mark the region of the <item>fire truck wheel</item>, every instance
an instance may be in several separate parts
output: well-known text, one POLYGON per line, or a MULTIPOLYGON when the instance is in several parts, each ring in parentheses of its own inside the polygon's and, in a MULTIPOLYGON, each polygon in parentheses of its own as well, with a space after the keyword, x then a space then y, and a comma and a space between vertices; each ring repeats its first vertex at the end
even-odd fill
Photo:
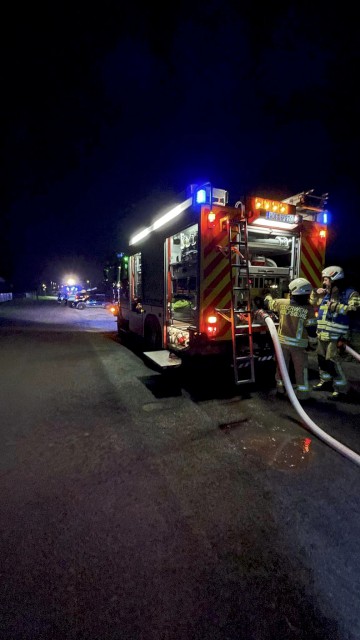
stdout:
POLYGON ((145 346, 148 351, 153 351, 158 350, 162 348, 162 344, 161 329, 159 323, 156 318, 149 317, 146 322, 144 334, 145 340, 145 346))

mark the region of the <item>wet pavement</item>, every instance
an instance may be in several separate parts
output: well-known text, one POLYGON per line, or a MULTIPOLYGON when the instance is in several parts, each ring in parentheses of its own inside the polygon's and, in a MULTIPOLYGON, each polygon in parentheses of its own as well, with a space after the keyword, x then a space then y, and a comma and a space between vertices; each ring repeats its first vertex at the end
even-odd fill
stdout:
MULTIPOLYGON (((359 469, 306 430, 289 402, 274 397, 272 379, 266 376, 257 389, 235 390, 214 372, 199 385, 198 371, 193 380, 177 376, 163 377, 151 370, 139 356, 117 339, 113 318, 100 310, 88 310, 84 313, 46 303, 0 308, 0 445, 1 606, 0 637, 13 640, 99 640, 240 640, 357 640, 360 636, 360 520, 359 469)), ((333 403, 320 394, 306 407, 311 419, 360 453, 358 405, 333 403)), ((357 369, 351 364, 351 382, 357 390, 357 369)))

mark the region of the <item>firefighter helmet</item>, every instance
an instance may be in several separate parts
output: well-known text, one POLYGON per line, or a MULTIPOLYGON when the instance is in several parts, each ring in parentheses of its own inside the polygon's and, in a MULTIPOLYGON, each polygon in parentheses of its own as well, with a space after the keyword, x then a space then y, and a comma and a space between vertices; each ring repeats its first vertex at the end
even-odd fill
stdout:
POLYGON ((339 266, 329 266, 322 271, 322 277, 328 277, 331 281, 331 282, 344 278, 344 273, 343 269, 339 266))
POLYGON ((310 283, 307 279, 303 278, 296 278, 289 283, 289 290, 292 296, 293 295, 308 295, 312 292, 312 287, 310 283))

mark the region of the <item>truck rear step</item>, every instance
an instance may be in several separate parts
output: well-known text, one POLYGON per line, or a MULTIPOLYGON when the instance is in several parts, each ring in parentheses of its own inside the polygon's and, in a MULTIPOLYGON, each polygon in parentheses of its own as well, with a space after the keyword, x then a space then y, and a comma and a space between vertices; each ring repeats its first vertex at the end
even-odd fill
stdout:
POLYGON ((151 360, 156 366, 162 370, 170 368, 178 368, 182 364, 182 360, 174 354, 167 350, 163 349, 158 351, 144 352, 144 356, 151 360))

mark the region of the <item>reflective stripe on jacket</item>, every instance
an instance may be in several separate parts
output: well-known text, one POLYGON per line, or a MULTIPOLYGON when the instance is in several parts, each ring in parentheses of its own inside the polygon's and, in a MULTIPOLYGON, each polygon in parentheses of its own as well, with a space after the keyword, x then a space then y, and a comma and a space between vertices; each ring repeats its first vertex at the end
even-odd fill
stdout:
POLYGON ((279 317, 279 324, 278 331, 279 341, 282 345, 290 347, 306 348, 308 345, 308 329, 315 327, 317 323, 312 305, 298 305, 294 299, 277 299, 273 300, 270 296, 266 296, 266 301, 269 308, 277 313, 279 317))
POLYGON ((330 293, 326 293, 320 304, 318 312, 317 334, 319 339, 326 341, 339 339, 341 337, 347 337, 350 328, 349 323, 349 317, 348 313, 355 311, 360 308, 360 296, 358 292, 351 288, 347 288, 339 293, 336 299, 332 298, 330 293))

